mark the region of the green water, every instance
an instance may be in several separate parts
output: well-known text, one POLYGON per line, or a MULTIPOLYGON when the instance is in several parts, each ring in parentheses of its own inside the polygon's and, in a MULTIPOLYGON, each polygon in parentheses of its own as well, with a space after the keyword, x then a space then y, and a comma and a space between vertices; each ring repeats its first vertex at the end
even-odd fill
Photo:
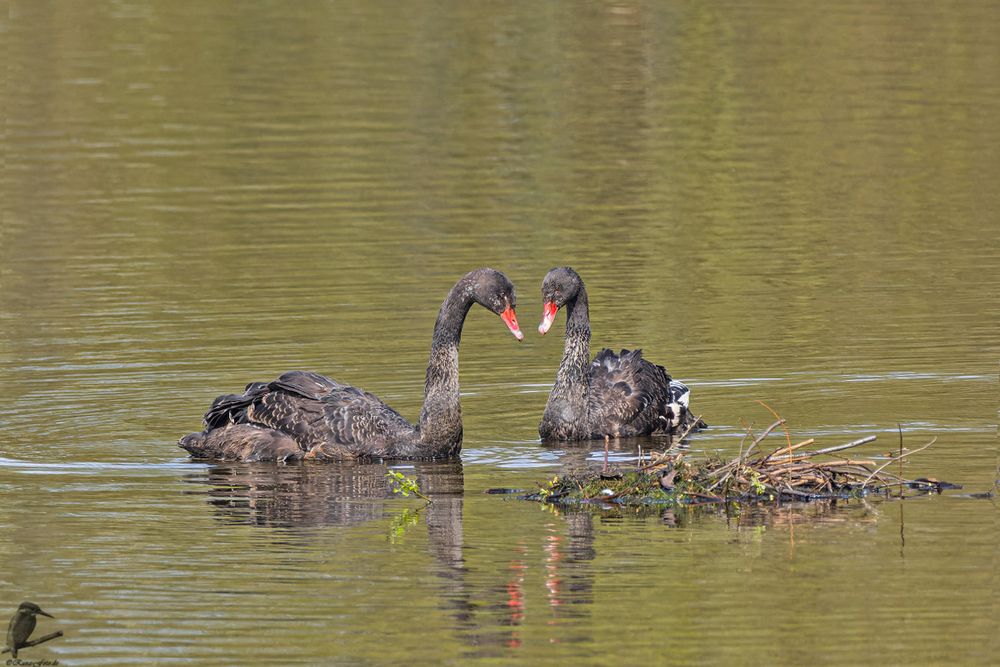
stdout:
MULTIPOLYGON (((1000 7, 986 3, 646 3, 49 2, 14 0, 0 30, 6 48, 0 268, 0 624, 26 598, 53 614, 35 632, 66 634, 21 655, 66 664, 989 664, 997 651, 997 505, 966 495, 988 490, 997 476, 1000 258, 997 237, 1000 124, 1000 7), (491 487, 531 488, 567 465, 600 464, 600 446, 541 448, 535 431, 562 351, 559 335, 536 336, 544 272, 563 263, 576 267, 588 285, 595 346, 638 347, 693 388, 692 405, 713 427, 690 438, 691 454, 738 451, 741 420, 771 423, 758 398, 781 410, 794 435, 832 445, 877 433, 867 456, 895 448, 899 423, 909 446, 938 442, 912 459, 908 473, 961 483, 963 491, 904 501, 795 506, 728 517, 713 513, 565 513, 482 492, 491 487), (431 328, 443 295, 466 270, 486 265, 505 271, 518 287, 522 345, 486 310, 471 311, 460 350, 465 440, 461 462, 396 466, 435 497, 432 506, 389 496, 382 465, 256 466, 192 464, 175 445, 217 395, 292 369, 312 369, 376 393, 412 420, 418 415, 431 328)), ((624 447, 611 454, 623 463, 636 453, 624 447)))

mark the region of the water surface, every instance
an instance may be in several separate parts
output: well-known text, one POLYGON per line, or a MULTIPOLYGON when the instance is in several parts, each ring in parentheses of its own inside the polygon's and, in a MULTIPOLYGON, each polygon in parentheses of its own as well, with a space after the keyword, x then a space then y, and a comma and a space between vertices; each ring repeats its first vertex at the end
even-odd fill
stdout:
POLYGON ((996 239, 1000 10, 985 3, 844 3, 837 4, 571 3, 146 3, 122 1, 79 3, 16 2, 1 25, 8 53, 0 241, 0 531, 0 608, 33 599, 57 618, 40 620, 38 633, 62 629, 66 636, 24 653, 70 664, 460 663, 987 664, 996 653, 996 504, 965 495, 988 490, 997 476, 1000 256, 996 239), (174 442, 193 429, 213 397, 292 369, 312 369, 375 392, 411 419, 418 416, 429 337, 440 301, 457 278, 478 265, 499 268, 518 285, 521 326, 528 333, 540 314, 539 282, 549 267, 573 265, 588 283, 595 346, 637 347, 694 388, 693 406, 713 427, 689 439, 692 454, 737 451, 742 420, 771 423, 758 398, 781 410, 795 434, 831 445, 877 433, 872 455, 896 447, 900 423, 909 446, 939 440, 910 463, 911 472, 964 484, 963 492, 911 500, 783 507, 772 512, 563 513, 482 492, 491 487, 529 488, 567 466, 600 462, 597 446, 542 448, 535 430, 562 350, 558 334, 516 343, 495 316, 476 308, 467 320, 461 354, 465 443, 461 462, 393 466, 419 480, 434 504, 390 497, 383 464, 280 466, 189 463, 174 442))

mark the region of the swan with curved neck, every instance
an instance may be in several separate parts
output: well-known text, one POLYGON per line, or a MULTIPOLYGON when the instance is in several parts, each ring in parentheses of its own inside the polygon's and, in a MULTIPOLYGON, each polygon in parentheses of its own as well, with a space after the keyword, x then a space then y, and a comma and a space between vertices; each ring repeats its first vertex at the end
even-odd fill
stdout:
POLYGON ((255 461, 277 460, 382 458, 387 459, 432 459, 458 455, 462 445, 462 424, 459 383, 458 353, 464 321, 473 304, 478 304, 500 316, 517 341, 523 339, 515 314, 516 300, 514 287, 503 273, 484 267, 464 275, 449 292, 440 308, 434 329, 425 380, 423 404, 417 424, 413 424, 372 394, 311 372, 291 371, 268 383, 250 383, 243 394, 222 395, 215 400, 204 418, 206 430, 183 437, 178 444, 197 458, 255 461))
POLYGON ((570 267, 561 267, 550 270, 542 283, 543 315, 538 330, 543 336, 550 329, 560 307, 566 310, 566 325, 563 357, 539 427, 542 440, 580 440, 679 432, 691 427, 705 426, 688 412, 689 390, 685 385, 672 379, 663 367, 643 359, 641 350, 622 350, 619 355, 608 349, 602 350, 590 361, 590 342, 591 334, 587 293, 582 278, 570 267))

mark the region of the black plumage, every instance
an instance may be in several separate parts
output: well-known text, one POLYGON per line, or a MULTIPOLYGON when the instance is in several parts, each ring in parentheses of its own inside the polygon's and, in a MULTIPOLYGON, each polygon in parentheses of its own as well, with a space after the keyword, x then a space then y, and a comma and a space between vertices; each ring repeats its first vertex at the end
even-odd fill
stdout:
POLYGON ((605 437, 625 437, 658 433, 677 433, 692 427, 703 427, 688 410, 689 390, 685 385, 672 379, 664 367, 647 361, 640 350, 621 350, 620 354, 608 349, 600 350, 593 360, 589 360, 591 335, 587 294, 582 280, 572 268, 564 267, 551 270, 542 282, 543 320, 539 327, 540 334, 547 332, 559 308, 566 308, 567 318, 563 357, 539 427, 542 440, 585 440, 605 437))
POLYGON ((243 394, 219 395, 203 418, 206 430, 183 437, 178 444, 197 458, 240 460, 244 461, 295 460, 306 458, 333 459, 381 458, 386 459, 431 459, 457 455, 461 448, 462 426, 458 378, 458 350, 465 317, 475 302, 499 315, 519 340, 523 337, 516 322, 514 287, 503 273, 486 268, 471 272, 457 282, 441 306, 435 325, 425 382, 424 402, 418 424, 412 424, 373 394, 312 372, 290 371, 271 382, 250 383, 243 394))

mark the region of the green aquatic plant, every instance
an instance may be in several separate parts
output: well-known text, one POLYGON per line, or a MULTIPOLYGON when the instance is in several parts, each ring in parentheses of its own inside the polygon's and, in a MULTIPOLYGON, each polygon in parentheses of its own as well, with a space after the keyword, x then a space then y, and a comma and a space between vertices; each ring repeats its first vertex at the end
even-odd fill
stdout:
POLYGON ((408 477, 397 471, 390 470, 386 473, 385 477, 389 479, 391 488, 393 493, 408 497, 412 494, 420 498, 429 504, 433 501, 421 492, 418 482, 415 479, 408 477))
POLYGON ((544 486, 540 485, 538 493, 539 498, 544 501, 553 495, 556 491, 556 487, 560 480, 559 475, 552 477, 544 486))
POLYGON ((751 469, 747 468, 746 470, 749 483, 754 494, 761 496, 765 495, 767 491, 767 487, 761 480, 760 474, 751 469))

